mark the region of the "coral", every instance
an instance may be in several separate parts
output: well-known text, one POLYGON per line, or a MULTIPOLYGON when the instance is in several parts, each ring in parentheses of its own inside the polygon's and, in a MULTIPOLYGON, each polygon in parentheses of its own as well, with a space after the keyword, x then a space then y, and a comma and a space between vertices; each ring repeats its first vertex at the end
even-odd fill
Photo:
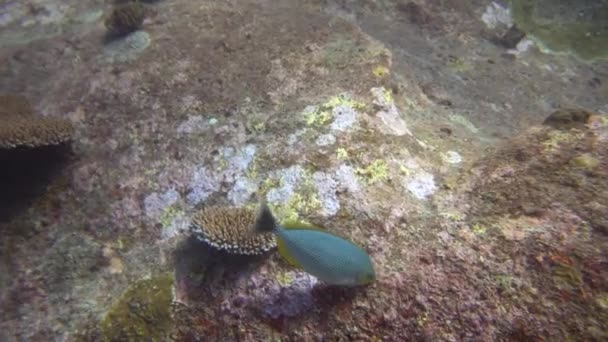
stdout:
POLYGON ((173 274, 162 274, 149 279, 140 280, 131 285, 113 304, 100 323, 101 332, 105 341, 138 341, 143 340, 158 341, 165 340, 168 336, 172 326, 171 313, 173 274))
POLYGON ((12 95, 0 95, 0 115, 4 117, 5 116, 28 116, 32 115, 33 109, 30 104, 28 100, 24 96, 12 95))
POLYGON ((149 34, 143 31, 135 31, 118 40, 114 40, 105 45, 103 56, 106 62, 111 63, 122 63, 135 60, 150 44, 151 40, 149 34))
POLYGON ((551 114, 544 120, 543 124, 557 129, 582 128, 588 121, 593 114, 585 110, 579 109, 566 109, 560 109, 555 111, 551 114))
POLYGON ((509 27, 512 26, 512 20, 510 11, 508 7, 504 7, 498 3, 493 2, 487 6, 486 9, 481 18, 488 28, 493 29, 499 26, 505 26, 509 27))
POLYGON ((255 255, 267 252, 276 246, 276 242, 274 237, 271 233, 257 234, 252 234, 252 230, 257 216, 257 211, 250 208, 222 207, 209 207, 201 210, 194 214, 192 218, 192 230, 201 236, 201 239, 214 247, 234 254, 255 255))
POLYGON ((0 120, 2 120, 2 125, 0 125, 0 148, 10 149, 20 146, 35 147, 60 144, 71 140, 73 136, 74 130, 70 121, 58 118, 48 117, 39 117, 34 115, 28 102, 24 97, 16 96, 6 95, 0 97, 0 120))
POLYGON ((122 36, 140 29, 146 16, 146 10, 145 6, 138 2, 129 2, 127 3, 115 6, 107 17, 105 18, 104 23, 110 35, 117 36, 122 36))

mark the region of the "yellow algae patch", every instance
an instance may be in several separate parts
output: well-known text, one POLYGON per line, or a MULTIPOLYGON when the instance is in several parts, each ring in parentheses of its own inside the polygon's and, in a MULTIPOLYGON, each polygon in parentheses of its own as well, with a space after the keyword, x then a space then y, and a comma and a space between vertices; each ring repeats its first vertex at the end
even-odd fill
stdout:
POLYGON ((373 70, 373 74, 377 77, 381 78, 387 76, 390 72, 388 68, 384 66, 380 65, 377 65, 373 70))
POLYGON ((388 166, 386 162, 382 160, 378 159, 373 162, 365 168, 360 168, 356 170, 357 173, 365 178, 368 184, 373 184, 379 182, 384 181, 388 179, 388 166))
POLYGON ((100 323, 103 340, 108 341, 164 341, 167 337, 172 325, 171 314, 171 303, 173 299, 172 289, 174 280, 171 272, 148 279, 139 280, 130 286, 113 304, 100 323))

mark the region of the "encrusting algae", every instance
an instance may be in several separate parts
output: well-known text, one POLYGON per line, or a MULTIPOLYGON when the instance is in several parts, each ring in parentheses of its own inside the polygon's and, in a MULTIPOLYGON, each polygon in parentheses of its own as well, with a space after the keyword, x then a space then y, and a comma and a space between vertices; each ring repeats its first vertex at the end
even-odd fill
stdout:
POLYGON ((138 281, 129 287, 112 305, 110 309, 99 324, 104 341, 165 341, 172 324, 171 311, 173 277, 170 273, 138 281))
POLYGON ((196 232, 200 234, 201 239, 213 247, 233 254, 256 255, 265 253, 276 247, 276 241, 272 234, 251 234, 251 231, 256 221, 256 211, 249 208, 227 207, 210 207, 204 208, 193 215, 192 220, 192 229, 196 232))

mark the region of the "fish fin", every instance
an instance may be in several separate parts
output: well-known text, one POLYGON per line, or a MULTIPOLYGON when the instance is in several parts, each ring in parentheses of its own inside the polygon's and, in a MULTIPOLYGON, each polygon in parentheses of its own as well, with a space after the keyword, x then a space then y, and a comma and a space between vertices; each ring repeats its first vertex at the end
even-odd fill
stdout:
POLYGON ((299 263, 294 259, 292 255, 288 252, 287 247, 283 239, 277 236, 276 241, 277 241, 277 245, 278 253, 282 256, 285 261, 294 267, 302 269, 299 263))
POLYGON ((253 231, 257 233, 262 233, 273 232, 277 227, 277 222, 267 204, 264 200, 260 204, 260 208, 258 213, 256 219, 253 231))

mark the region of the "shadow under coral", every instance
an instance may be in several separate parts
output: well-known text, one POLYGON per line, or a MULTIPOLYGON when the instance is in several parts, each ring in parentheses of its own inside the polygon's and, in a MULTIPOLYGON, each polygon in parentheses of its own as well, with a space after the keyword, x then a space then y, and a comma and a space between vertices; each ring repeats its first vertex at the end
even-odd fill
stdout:
POLYGON ((59 174, 68 161, 71 154, 71 150, 68 144, 60 144, 34 148, 20 147, 9 149, 0 149, 0 222, 5 222, 27 208, 33 200, 45 193, 52 180, 59 174))
POLYGON ((214 248, 193 236, 181 242, 174 252, 174 259, 175 279, 187 301, 207 300, 220 296, 220 289, 228 287, 239 278, 252 273, 266 259, 265 255, 256 256, 231 254, 214 248))
POLYGON ((313 277, 303 272, 295 270, 288 272, 295 275, 291 286, 281 286, 274 280, 274 276, 261 276, 255 272, 268 258, 270 253, 258 256, 228 254, 217 250, 193 236, 182 242, 174 252, 174 258, 176 289, 176 300, 183 304, 180 321, 191 321, 207 326, 204 328, 182 327, 184 333, 189 336, 203 334, 209 336, 218 334, 216 338, 223 338, 227 332, 221 328, 230 322, 262 322, 274 330, 286 333, 303 322, 323 326, 337 310, 349 310, 355 297, 362 292, 366 292, 367 287, 356 287, 350 288, 328 285, 307 280, 313 277), (248 289, 236 290, 239 282, 242 278, 249 279, 250 284, 256 284, 248 289))

